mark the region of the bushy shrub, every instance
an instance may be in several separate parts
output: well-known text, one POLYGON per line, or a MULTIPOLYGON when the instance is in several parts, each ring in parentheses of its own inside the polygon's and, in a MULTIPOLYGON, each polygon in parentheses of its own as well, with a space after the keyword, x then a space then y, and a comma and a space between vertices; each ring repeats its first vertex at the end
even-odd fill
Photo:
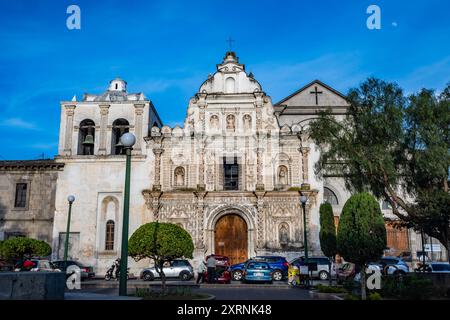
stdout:
POLYGON ((430 299, 433 294, 433 285, 431 280, 421 277, 418 275, 406 275, 408 276, 400 277, 386 276, 382 278, 382 295, 403 300, 425 300, 430 299))
POLYGON ((345 289, 341 287, 325 286, 327 285, 318 284, 316 287, 319 292, 322 293, 347 293, 347 289, 346 291, 345 289))
POLYGON ((382 298, 380 294, 381 293, 376 292, 372 292, 371 294, 370 292, 368 299, 373 301, 378 300, 382 300, 382 298))

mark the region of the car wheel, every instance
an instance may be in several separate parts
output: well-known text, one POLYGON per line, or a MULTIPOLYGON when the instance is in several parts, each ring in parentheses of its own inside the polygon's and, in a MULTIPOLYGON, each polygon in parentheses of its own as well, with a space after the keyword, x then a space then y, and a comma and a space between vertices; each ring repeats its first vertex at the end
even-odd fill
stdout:
POLYGON ((279 270, 275 270, 272 277, 273 279, 273 280, 277 281, 281 281, 283 278, 283 273, 279 270))
POLYGON ((143 280, 146 281, 150 281, 154 280, 154 277, 152 273, 150 272, 145 272, 143 275, 143 280))
POLYGON ((405 275, 406 273, 404 271, 400 270, 396 270, 393 274, 396 276, 401 277, 405 275))
POLYGON ((189 273, 185 271, 182 271, 179 276, 179 277, 182 281, 186 281, 190 279, 191 277, 189 273))
POLYGON ((329 275, 327 271, 323 271, 319 272, 319 279, 322 280, 327 280, 329 279, 329 275))
POLYGON ((233 277, 234 280, 237 281, 241 281, 243 277, 242 271, 241 270, 237 270, 232 273, 233 277))

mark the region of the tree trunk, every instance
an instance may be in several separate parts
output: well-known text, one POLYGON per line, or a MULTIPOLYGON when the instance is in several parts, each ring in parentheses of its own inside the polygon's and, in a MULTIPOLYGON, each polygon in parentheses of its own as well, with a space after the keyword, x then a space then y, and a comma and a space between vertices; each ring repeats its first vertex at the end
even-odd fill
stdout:
POLYGON ((332 274, 331 270, 332 264, 332 260, 330 256, 329 261, 329 285, 332 286, 332 274))
POLYGON ((450 238, 447 242, 447 249, 446 247, 447 251, 447 259, 450 263, 450 238))
POLYGON ((161 275, 160 273, 162 285, 162 290, 165 295, 166 291, 166 277, 162 269, 161 271, 161 275))
POLYGON ((365 263, 361 268, 361 272, 360 270, 361 275, 360 279, 361 285, 361 298, 362 300, 366 300, 366 274, 365 270, 366 268, 365 263))

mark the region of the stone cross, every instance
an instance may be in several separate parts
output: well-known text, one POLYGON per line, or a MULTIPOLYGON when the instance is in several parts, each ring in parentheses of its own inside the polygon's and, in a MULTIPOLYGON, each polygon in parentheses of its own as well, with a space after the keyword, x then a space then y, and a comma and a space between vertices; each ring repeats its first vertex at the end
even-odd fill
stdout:
POLYGON ((228 42, 229 47, 229 51, 233 50, 232 49, 232 43, 236 41, 234 40, 230 37, 225 41, 228 42))
POLYGON ((318 91, 317 85, 316 87, 315 85, 315 89, 314 91, 310 91, 310 94, 315 94, 316 105, 318 105, 318 94, 323 94, 323 92, 322 91, 318 91))

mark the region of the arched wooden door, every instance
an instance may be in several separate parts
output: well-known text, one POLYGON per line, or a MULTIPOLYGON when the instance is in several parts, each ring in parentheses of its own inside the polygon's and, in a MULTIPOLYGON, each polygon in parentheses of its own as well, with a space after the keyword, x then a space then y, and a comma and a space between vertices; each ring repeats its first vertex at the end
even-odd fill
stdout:
POLYGON ((230 214, 222 217, 217 221, 215 228, 215 254, 227 256, 230 258, 232 264, 245 261, 248 257, 248 232, 247 225, 243 218, 235 214, 230 214))

